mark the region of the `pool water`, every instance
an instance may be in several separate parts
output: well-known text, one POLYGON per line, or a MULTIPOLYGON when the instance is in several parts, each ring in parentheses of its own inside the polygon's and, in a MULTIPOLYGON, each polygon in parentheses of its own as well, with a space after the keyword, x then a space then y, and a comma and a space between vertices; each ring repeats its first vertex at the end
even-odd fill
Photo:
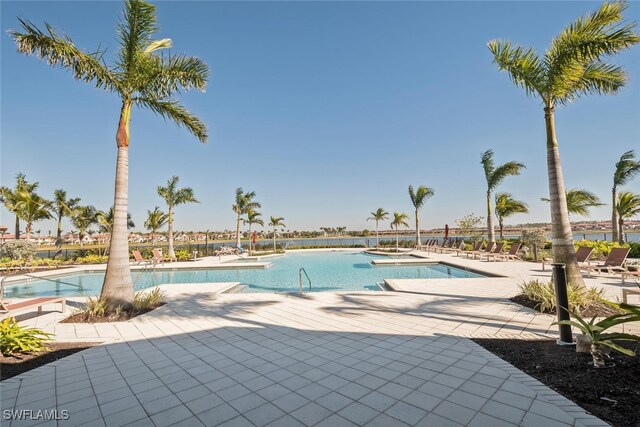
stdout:
MULTIPOLYGON (((311 288, 303 273, 303 284, 305 291, 380 290, 377 284, 385 279, 446 278, 479 278, 484 276, 468 271, 442 264, 374 266, 369 261, 378 257, 360 252, 306 252, 304 253, 289 253, 285 256, 268 260, 272 265, 268 268, 221 269, 159 270, 148 272, 136 271, 132 272, 134 287, 138 290, 163 284, 176 283, 239 282, 246 286, 244 292, 293 292, 299 290, 299 269, 304 268, 311 281, 311 288)), ((104 272, 89 272, 54 277, 49 280, 34 280, 17 284, 6 284, 5 293, 6 297, 30 297, 55 295, 68 296, 91 296, 99 294, 104 276, 104 272)))

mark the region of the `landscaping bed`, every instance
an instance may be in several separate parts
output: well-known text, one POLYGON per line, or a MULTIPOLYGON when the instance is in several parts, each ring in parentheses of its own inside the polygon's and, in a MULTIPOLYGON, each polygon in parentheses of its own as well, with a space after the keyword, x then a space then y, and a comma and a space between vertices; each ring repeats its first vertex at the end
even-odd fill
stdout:
POLYGON ((98 344, 94 342, 72 342, 70 343, 53 343, 47 344, 47 350, 39 352, 20 354, 13 356, 4 356, 0 355, 0 379, 4 380, 34 369, 60 359, 75 353, 92 347, 98 344))
MULTIPOLYGON (((612 351, 610 361, 615 363, 615 367, 596 369, 588 364, 593 359, 589 353, 576 353, 575 348, 557 345, 554 340, 531 341, 519 339, 474 339, 474 341, 497 356, 518 368, 579 405, 590 413, 616 426, 640 427, 640 356, 629 357, 612 351)), ((640 352, 640 343, 617 342, 621 346, 640 352)))
MULTIPOLYGON (((620 313, 620 312, 609 305, 599 302, 590 305, 582 309, 580 315, 585 318, 598 317, 605 317, 620 313)), ((509 299, 512 302, 535 310, 539 312, 556 315, 556 309, 540 311, 540 301, 532 299, 524 294, 519 294, 509 299)))
POLYGON ((60 321, 60 323, 100 323, 123 322, 154 310, 160 306, 164 305, 164 302, 153 308, 144 309, 137 311, 123 311, 117 314, 94 315, 83 311, 74 314, 60 321))

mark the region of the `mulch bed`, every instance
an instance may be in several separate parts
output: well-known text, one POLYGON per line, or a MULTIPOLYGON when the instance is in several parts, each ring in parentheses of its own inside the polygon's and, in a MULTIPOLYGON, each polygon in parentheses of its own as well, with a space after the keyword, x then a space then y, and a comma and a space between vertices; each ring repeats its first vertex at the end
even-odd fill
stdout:
POLYGON ((123 322, 143 314, 150 312, 165 304, 163 303, 157 307, 139 311, 122 311, 119 315, 111 314, 107 316, 90 316, 83 312, 76 313, 59 322, 62 323, 100 323, 123 322))
MULTIPOLYGON (((610 306, 603 303, 602 303, 584 308, 580 314, 584 318, 590 318, 594 316, 599 317, 606 317, 621 313, 610 306)), ((529 298, 523 294, 519 294, 509 299, 510 301, 535 310, 541 312, 540 307, 539 309, 540 302, 529 298)), ((555 310, 551 311, 544 311, 544 313, 552 314, 556 314, 555 310)))
POLYGON ((48 350, 40 352, 36 352, 11 356, 4 356, 0 355, 0 379, 4 380, 34 369, 96 345, 99 344, 94 342, 74 342, 72 343, 53 343, 47 344, 48 350))
MULTIPOLYGON (((589 353, 576 353, 574 348, 557 345, 554 340, 531 341, 519 339, 474 339, 474 341, 492 353, 518 368, 574 402, 592 414, 616 426, 640 427, 640 356, 631 357, 612 351, 610 360, 615 363, 615 367, 598 369, 588 365, 592 358, 589 353)), ((618 342, 621 345, 640 353, 640 343, 618 342)))

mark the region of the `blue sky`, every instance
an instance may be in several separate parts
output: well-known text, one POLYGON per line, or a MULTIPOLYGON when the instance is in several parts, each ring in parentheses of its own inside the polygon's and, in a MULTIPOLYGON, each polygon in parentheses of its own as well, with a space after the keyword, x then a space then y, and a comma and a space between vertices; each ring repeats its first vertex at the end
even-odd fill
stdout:
MULTIPOLYGON (((201 203, 176 208, 177 230, 234 229, 232 206, 235 187, 256 191, 264 216, 282 216, 290 230, 343 226, 354 229, 373 228, 365 220, 376 208, 413 213, 406 187, 424 184, 436 190, 421 213, 421 225, 426 228, 442 227, 469 213, 484 214, 485 184, 479 154, 491 147, 498 163, 516 159, 528 165, 522 176, 510 178, 499 188, 530 204, 531 214, 511 217, 510 223, 549 221, 548 205, 538 199, 547 194, 544 122, 540 102, 512 85, 505 73, 499 73, 485 44, 493 38, 506 38, 543 52, 552 37, 575 18, 600 6, 598 2, 158 2, 159 37, 173 38, 173 51, 198 56, 210 66, 211 76, 206 93, 190 92, 179 99, 210 126, 210 143, 203 145, 187 132, 146 111, 134 110, 131 125, 129 209, 139 230, 149 209, 164 205, 155 188, 177 174, 182 184, 193 188, 201 203)), ((1 2, 1 182, 12 186, 15 173, 24 172, 30 181, 39 181, 42 195, 49 198, 57 187, 103 210, 112 205, 116 150, 114 137, 119 111, 119 98, 74 80, 66 71, 52 68, 34 58, 18 54, 6 32, 17 27, 17 15, 41 26, 44 20, 70 35, 77 45, 90 50, 101 46, 116 52, 115 27, 123 5, 119 2, 1 2)), ((590 189, 608 203, 614 163, 625 150, 640 149, 640 46, 613 59, 627 68, 630 82, 618 96, 590 96, 557 111, 556 120, 566 186, 590 189)), ((625 17, 639 21, 640 3, 631 3, 625 17)), ((610 217, 608 206, 592 211, 594 220, 610 217)), ((2 207, 0 221, 11 226, 13 219, 2 207)), ((45 221, 33 227, 46 233, 54 224, 45 221)), ((640 179, 628 188, 640 192, 640 179)))

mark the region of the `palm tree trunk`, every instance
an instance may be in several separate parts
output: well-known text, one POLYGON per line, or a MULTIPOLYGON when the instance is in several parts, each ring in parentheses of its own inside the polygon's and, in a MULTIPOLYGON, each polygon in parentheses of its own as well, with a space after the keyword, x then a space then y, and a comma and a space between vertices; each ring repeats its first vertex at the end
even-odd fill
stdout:
POLYGON ((376 219, 376 248, 379 248, 379 231, 378 222, 376 219))
POLYGON ((17 214, 16 213, 15 222, 15 232, 14 239, 17 240, 20 238, 20 230, 19 232, 20 226, 20 220, 17 214))
POLYGON ((416 231, 416 247, 417 247, 421 244, 420 237, 419 221, 418 214, 418 210, 416 207, 415 211, 415 215, 416 231))
POLYGON ((172 206, 169 206, 169 212, 168 210, 169 215, 168 222, 168 252, 167 256, 172 260, 176 258, 174 248, 173 222, 172 210, 172 206))
POLYGON ((241 243, 240 238, 240 216, 241 215, 237 214, 236 234, 236 247, 238 247, 239 248, 241 243))
POLYGON ((83 249, 84 232, 80 232, 79 230, 79 243, 80 251, 84 250, 83 249))
POLYGON ((501 218, 499 218, 499 224, 500 236, 500 240, 504 240, 503 233, 503 219, 501 218))
POLYGON ((249 254, 251 254, 252 248, 252 243, 253 241, 251 233, 251 223, 249 223, 249 233, 248 231, 249 239, 249 254))
POLYGON ((612 243, 617 241, 621 242, 622 238, 618 232, 619 221, 618 214, 616 207, 617 201, 616 187, 614 186, 612 189, 612 221, 611 219, 612 227, 612 243))
POLYGON ((131 103, 125 101, 122 108, 116 138, 118 149, 116 169, 114 204, 114 217, 109 248, 109 255, 107 267, 101 293, 101 297, 108 299, 109 303, 108 310, 113 311, 119 304, 125 308, 129 308, 134 297, 133 286, 130 272, 127 221, 128 187, 128 161, 129 127, 131 103))
POLYGON ((60 251, 61 253, 62 243, 62 224, 61 222, 62 218, 58 218, 57 225, 57 231, 55 244, 56 252, 56 256, 60 251))
POLYGON ((30 237, 32 228, 32 224, 31 222, 27 222, 25 230, 26 234, 26 241, 28 242, 30 241, 30 237))
POLYGON ((491 192, 487 190, 487 226, 488 238, 489 242, 495 242, 495 234, 493 222, 491 199, 491 192))
POLYGON ((399 252, 399 238, 398 227, 396 227, 396 252, 399 252))
POLYGON ((274 254, 276 251, 276 230, 274 225, 273 234, 273 242, 274 254))
POLYGON ((585 287, 584 281, 577 263, 567 206, 563 175, 556 135, 555 131, 554 108, 548 105, 545 109, 545 119, 547 139, 547 159, 551 216, 553 262, 558 263, 564 263, 566 267, 567 281, 571 285, 585 287))
POLYGON ((624 235, 623 226, 624 228, 624 220, 621 216, 618 221, 619 227, 619 243, 622 244, 625 242, 624 235))

